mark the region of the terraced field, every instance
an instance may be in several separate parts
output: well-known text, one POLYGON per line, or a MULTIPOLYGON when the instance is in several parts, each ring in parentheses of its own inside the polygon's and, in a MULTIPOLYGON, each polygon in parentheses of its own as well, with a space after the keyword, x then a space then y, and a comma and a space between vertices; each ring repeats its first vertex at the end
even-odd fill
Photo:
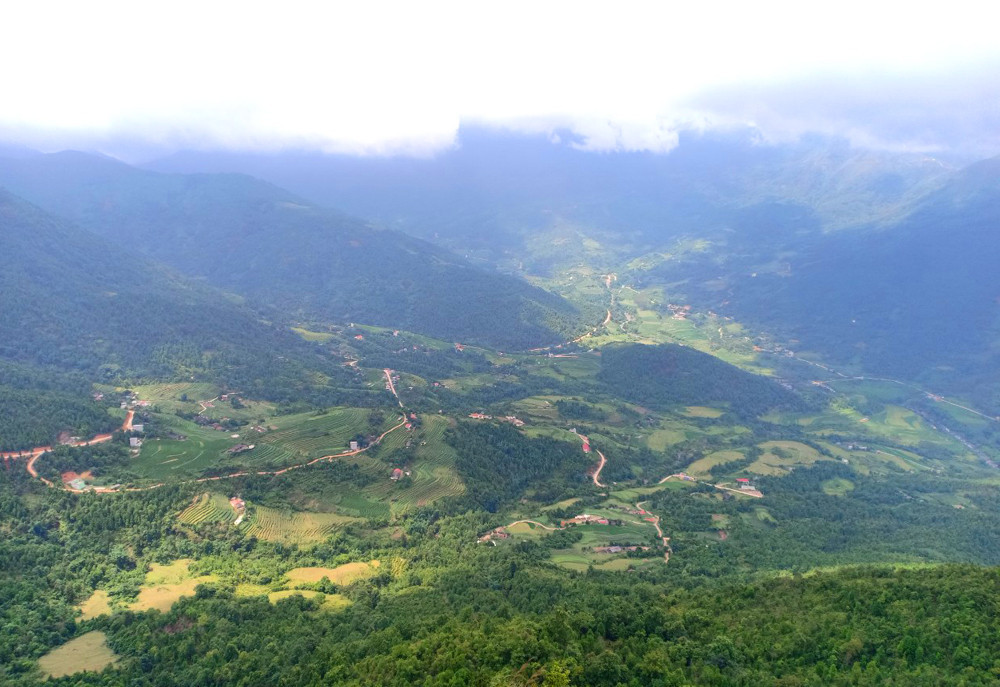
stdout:
POLYGON ((185 524, 194 525, 202 523, 229 522, 235 520, 236 515, 227 498, 219 494, 210 493, 206 492, 197 497, 194 502, 178 514, 178 520, 185 524))
POLYGON ((218 388, 211 384, 203 383, 185 383, 166 383, 134 386, 130 388, 137 394, 139 399, 148 401, 162 409, 171 410, 182 407, 189 407, 198 408, 196 401, 211 399, 219 394, 218 388), (187 401, 181 401, 181 396, 186 396, 187 401))
MULTIPOLYGON (((410 467, 412 483, 408 488, 403 489, 389 479, 384 467, 380 463, 377 468, 382 470, 380 481, 365 489, 365 494, 374 498, 390 501, 393 513, 402 512, 412 508, 426 505, 439 499, 464 493, 465 487, 455 470, 456 454, 443 438, 450 421, 444 417, 428 415, 423 417, 421 430, 413 437, 418 443, 415 450, 413 463, 410 467)), ((405 444, 408 435, 402 431, 387 437, 382 450, 389 451, 405 444)))
POLYGON ((308 543, 322 540, 338 526, 359 520, 348 516, 330 513, 299 512, 259 506, 255 506, 251 515, 246 522, 246 534, 268 541, 279 541, 289 543, 308 543))
POLYGON ((164 423, 173 431, 185 436, 185 440, 167 439, 152 439, 145 442, 138 457, 132 462, 131 467, 144 476, 152 480, 180 480, 199 475, 205 470, 224 463, 226 456, 225 451, 237 442, 229 434, 205 428, 173 416, 156 415, 157 419, 164 423))
MULTIPOLYGON (((289 416, 274 420, 279 429, 262 435, 257 443, 262 455, 270 455, 274 457, 281 455, 290 455, 303 458, 314 458, 347 450, 350 440, 357 434, 367 434, 375 430, 369 424, 370 410, 357 408, 335 408, 321 415, 307 413, 289 416), (287 454, 272 453, 268 454, 263 453, 264 448, 269 446, 283 451, 287 454)), ((391 416, 389 427, 396 422, 395 416, 391 416)))

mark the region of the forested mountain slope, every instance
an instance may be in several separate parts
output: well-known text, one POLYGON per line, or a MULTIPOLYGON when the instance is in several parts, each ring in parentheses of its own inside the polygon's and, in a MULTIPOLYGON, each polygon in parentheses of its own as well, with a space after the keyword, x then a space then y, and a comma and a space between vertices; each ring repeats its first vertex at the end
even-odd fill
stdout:
POLYGON ((70 219, 112 241, 162 261, 183 272, 294 313, 335 321, 352 321, 406 328, 453 340, 482 342, 505 347, 522 347, 553 342, 577 325, 577 311, 564 300, 519 280, 473 268, 449 252, 398 232, 377 230, 359 220, 319 208, 269 184, 240 175, 168 175, 139 170, 113 160, 80 153, 68 152, 16 160, 0 160, 0 183, 50 211, 70 219))
POLYGON ((717 300, 722 311, 801 341, 800 348, 820 351, 830 360, 855 363, 861 368, 909 378, 933 379, 952 390, 980 388, 979 400, 1000 409, 994 388, 1000 377, 1000 275, 996 268, 1000 253, 1000 158, 970 166, 941 189, 925 197, 904 220, 881 230, 864 234, 836 234, 801 247, 782 270, 757 269, 752 265, 731 279, 730 286, 717 300))
POLYGON ((0 359, 10 364, 0 382, 19 389, 65 389, 86 393, 85 385, 54 373, 75 372, 92 381, 135 382, 144 379, 210 379, 261 397, 284 401, 302 396, 334 394, 334 389, 316 387, 312 373, 319 371, 335 385, 352 377, 334 359, 317 353, 283 326, 267 323, 232 297, 203 285, 194 284, 88 232, 70 226, 0 188, 0 244, 3 248, 4 269, 0 271, 0 359), (40 378, 36 367, 55 371, 40 378))

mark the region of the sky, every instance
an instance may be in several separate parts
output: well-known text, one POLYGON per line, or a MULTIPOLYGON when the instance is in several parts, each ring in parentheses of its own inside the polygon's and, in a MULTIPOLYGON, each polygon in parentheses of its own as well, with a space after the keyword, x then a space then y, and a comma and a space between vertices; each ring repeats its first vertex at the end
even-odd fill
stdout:
POLYGON ((179 149, 278 150, 291 148, 343 153, 428 155, 454 144, 460 125, 482 125, 534 132, 572 129, 583 147, 595 150, 671 150, 679 130, 756 127, 766 141, 790 140, 809 132, 845 137, 857 145, 900 150, 973 152, 982 156, 1000 154, 1000 45, 994 33, 999 11, 982 2, 699 2, 474 2, 323 2, 53 2, 6 3, 0 20, 0 140, 49 151, 73 147, 126 157, 149 157, 179 149))

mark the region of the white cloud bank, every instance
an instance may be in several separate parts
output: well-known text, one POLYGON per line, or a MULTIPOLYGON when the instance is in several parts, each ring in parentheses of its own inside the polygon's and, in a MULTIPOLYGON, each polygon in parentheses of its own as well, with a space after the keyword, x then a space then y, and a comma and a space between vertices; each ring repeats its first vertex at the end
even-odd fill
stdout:
POLYGON ((911 2, 843 2, 827 5, 799 2, 668 3, 664 2, 366 2, 362 3, 94 2, 13 2, 0 13, 0 137, 45 149, 82 145, 107 150, 193 148, 272 149, 291 147, 364 154, 427 153, 451 144, 462 121, 532 129, 572 128, 593 149, 668 150, 676 144, 678 128, 754 123, 772 137, 818 128, 891 147, 953 145, 955 135, 971 136, 996 120, 996 89, 985 88, 1000 53, 987 3, 951 2, 929 6, 911 2), (899 96, 887 84, 901 85, 899 96))

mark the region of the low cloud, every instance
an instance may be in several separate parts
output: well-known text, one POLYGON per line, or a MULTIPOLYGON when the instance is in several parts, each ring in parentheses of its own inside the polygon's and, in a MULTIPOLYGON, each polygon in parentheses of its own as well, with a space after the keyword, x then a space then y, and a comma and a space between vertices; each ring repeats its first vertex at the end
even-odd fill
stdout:
POLYGON ((461 123, 471 122, 535 132, 571 131, 577 147, 593 151, 672 150, 680 130, 756 126, 768 140, 782 140, 813 132, 846 137, 858 145, 928 151, 997 152, 1000 49, 989 21, 968 22, 982 7, 971 0, 953 0, 946 13, 915 12, 909 4, 848 0, 826 9, 799 2, 770 0, 752 3, 670 5, 640 0, 615 7, 583 1, 480 3, 455 1, 289 4, 261 12, 232 0, 208 4, 182 0, 155 12, 141 3, 94 0, 86 3, 16 3, 0 25, 0 74, 0 138, 50 151, 64 146, 96 150, 133 160, 181 149, 279 150, 289 148, 361 155, 428 155, 454 144, 461 123))
POLYGON ((1000 81, 995 77, 1000 71, 1000 61, 920 74, 903 72, 874 74, 824 75, 763 86, 734 87, 707 91, 691 99, 688 104, 714 127, 752 126, 758 129, 767 141, 776 142, 791 140, 813 133, 844 137, 858 147, 903 151, 936 153, 947 152, 965 156, 991 156, 1000 153, 1000 81))

